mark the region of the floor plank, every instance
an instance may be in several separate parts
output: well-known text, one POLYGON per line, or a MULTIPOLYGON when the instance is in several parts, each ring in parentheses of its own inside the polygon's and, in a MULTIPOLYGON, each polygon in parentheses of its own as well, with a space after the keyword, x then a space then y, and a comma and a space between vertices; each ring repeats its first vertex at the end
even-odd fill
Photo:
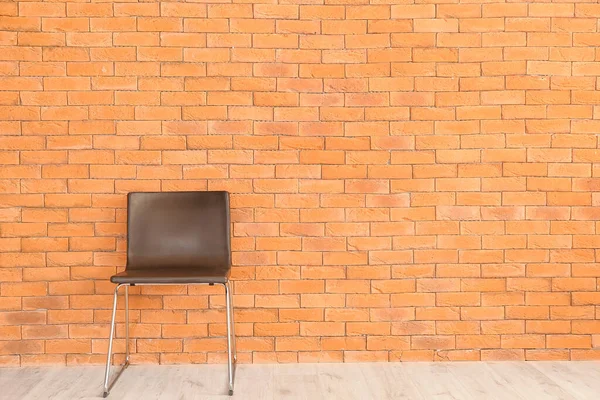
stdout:
POLYGON ((320 386, 320 390, 323 399, 329 399, 334 397, 342 399, 356 400, 363 399, 371 399, 373 398, 369 391, 374 386, 373 382, 368 380, 363 373, 366 365, 354 364, 346 364, 349 366, 342 370, 336 368, 336 364, 321 364, 318 368, 318 375, 320 386))
POLYGON ((360 367, 368 383, 373 400, 374 399, 420 400, 425 400, 425 398, 419 391, 417 386, 407 374, 405 365, 400 363, 393 363, 389 364, 368 364, 360 367))
POLYGON ((531 363, 521 362, 515 362, 513 363, 490 363, 488 365, 493 372, 504 381, 505 385, 510 385, 518 392, 520 396, 528 399, 545 400, 573 400, 576 398, 567 392, 558 384, 550 379, 534 367, 531 363))
POLYGON ((503 400, 507 399, 520 400, 525 400, 527 397, 520 396, 518 392, 511 386, 500 382, 490 369, 486 365, 482 365, 478 362, 463 362, 454 364, 448 369, 452 375, 463 387, 467 389, 474 398, 484 400, 503 400))
POLYGON ((600 384, 598 380, 599 375, 597 371, 586 369, 586 371, 578 371, 570 366, 579 363, 563 362, 547 363, 539 362, 531 364, 542 373, 561 386, 563 390, 567 391, 577 399, 592 399, 597 397, 600 392, 600 384))
MULTIPOLYGON (((135 365, 126 370, 113 389, 110 399, 136 400, 140 399, 233 400, 328 400, 332 399, 355 400, 513 400, 595 400, 600 390, 600 362, 458 362, 454 363, 395 363, 240 365, 237 371, 234 397, 227 396, 227 369, 225 365, 183 365, 161 366, 135 365)), ((97 399, 102 396, 103 367, 90 366, 86 367, 30 367, 18 369, 0 369, 0 398, 26 400, 84 400, 97 399)))
POLYGON ((424 398, 434 400, 477 400, 474 396, 455 379, 449 371, 453 367, 449 364, 445 363, 414 363, 410 364, 406 364, 406 370, 408 373, 408 377, 414 381, 419 391, 424 398))

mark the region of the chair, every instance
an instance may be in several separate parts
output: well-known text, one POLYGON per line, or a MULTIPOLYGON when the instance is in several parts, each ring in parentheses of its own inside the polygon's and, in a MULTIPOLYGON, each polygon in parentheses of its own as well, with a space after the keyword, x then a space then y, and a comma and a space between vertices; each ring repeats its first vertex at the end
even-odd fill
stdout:
POLYGON ((226 307, 229 395, 233 395, 236 358, 235 339, 231 288, 229 282, 231 259, 229 202, 229 192, 221 191, 198 192, 128 193, 127 261, 125 270, 111 277, 111 282, 116 283, 114 294, 108 352, 105 375, 103 396, 107 397, 110 391, 123 372, 129 365, 129 311, 128 286, 147 285, 199 284, 223 285, 225 289, 226 307), (118 292, 123 285, 125 289, 125 321, 126 351, 125 361, 109 386, 109 380, 118 292))

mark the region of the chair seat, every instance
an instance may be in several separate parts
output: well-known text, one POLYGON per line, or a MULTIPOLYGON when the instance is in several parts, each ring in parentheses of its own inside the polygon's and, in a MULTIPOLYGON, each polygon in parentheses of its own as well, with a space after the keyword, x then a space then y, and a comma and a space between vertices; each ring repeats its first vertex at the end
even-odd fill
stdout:
POLYGON ((110 279, 112 283, 121 284, 187 284, 206 283, 223 284, 228 282, 229 268, 215 267, 211 268, 203 267, 194 268, 193 266, 186 268, 163 268, 141 269, 129 269, 112 276, 110 279))

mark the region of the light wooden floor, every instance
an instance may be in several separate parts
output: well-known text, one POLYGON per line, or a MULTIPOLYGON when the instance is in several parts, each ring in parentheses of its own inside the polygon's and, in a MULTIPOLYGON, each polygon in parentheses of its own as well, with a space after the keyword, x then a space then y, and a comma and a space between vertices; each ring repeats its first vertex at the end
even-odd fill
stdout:
MULTIPOLYGON (((308 400, 325 399, 363 400, 408 399, 470 399, 477 400, 490 399, 513 400, 574 399, 591 400, 600 399, 600 362, 509 362, 487 363, 456 362, 450 363, 309 364, 267 365, 239 365, 237 372, 235 394, 232 399, 255 400, 304 399, 308 400)), ((176 399, 226 399, 226 367, 222 365, 188 365, 184 366, 131 366, 123 375, 108 399, 159 399, 163 400, 176 399)), ((0 400, 63 399, 67 400, 99 398, 102 394, 103 367, 52 367, 44 368, 0 369, 0 400)))

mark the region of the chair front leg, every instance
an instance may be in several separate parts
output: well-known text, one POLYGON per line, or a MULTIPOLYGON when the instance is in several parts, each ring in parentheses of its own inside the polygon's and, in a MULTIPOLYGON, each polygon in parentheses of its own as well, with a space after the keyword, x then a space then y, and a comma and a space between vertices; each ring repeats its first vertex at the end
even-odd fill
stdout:
POLYGON ((229 387, 229 396, 233 395, 235 371, 236 358, 235 351, 235 343, 233 315, 233 311, 231 287, 229 282, 224 284, 226 294, 226 308, 227 330, 227 341, 228 363, 229 387))
POLYGON ((113 307, 112 314, 107 358, 105 374, 103 397, 105 398, 109 395, 110 391, 123 372, 129 365, 129 318, 128 285, 118 284, 114 291, 113 307), (124 363, 110 385, 109 384, 109 377, 112 354, 112 348, 115 332, 118 291, 121 286, 125 286, 125 305, 126 341, 126 358, 124 363))

